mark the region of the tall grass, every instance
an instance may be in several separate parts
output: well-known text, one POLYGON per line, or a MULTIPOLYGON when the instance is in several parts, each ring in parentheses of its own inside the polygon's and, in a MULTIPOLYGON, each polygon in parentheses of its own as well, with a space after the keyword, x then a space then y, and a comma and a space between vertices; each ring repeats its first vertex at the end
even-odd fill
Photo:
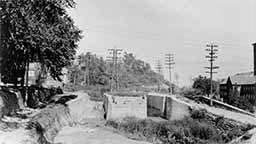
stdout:
POLYGON ((148 119, 142 119, 144 120, 137 119, 133 117, 128 117, 123 120, 118 122, 113 120, 109 120, 106 122, 106 126, 114 128, 122 132, 139 136, 143 139, 154 143, 158 143, 159 141, 164 144, 191 144, 226 143, 237 137, 238 137, 246 133, 246 131, 254 127, 255 126, 249 125, 243 125, 237 124, 237 125, 222 117, 211 118, 207 114, 205 110, 196 110, 191 112, 193 117, 187 117, 181 120, 174 121, 170 121, 156 122, 152 120, 148 119))

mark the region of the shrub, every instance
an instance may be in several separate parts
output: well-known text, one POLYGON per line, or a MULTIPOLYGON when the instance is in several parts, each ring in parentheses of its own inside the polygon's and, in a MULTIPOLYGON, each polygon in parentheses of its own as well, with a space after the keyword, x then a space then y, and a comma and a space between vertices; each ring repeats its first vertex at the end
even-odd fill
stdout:
POLYGON ((251 138, 253 134, 247 133, 240 139, 244 141, 250 139, 251 138))
POLYGON ((153 120, 145 119, 144 120, 140 120, 139 123, 140 123, 139 125, 139 129, 138 129, 142 135, 146 137, 151 138, 155 137, 157 132, 158 123, 154 122, 153 120))
POLYGON ((197 110, 193 109, 191 112, 191 117, 194 119, 202 119, 206 117, 206 115, 207 111, 205 109, 201 109, 197 110))
POLYGON ((117 129, 119 124, 117 122, 113 120, 108 120, 105 125, 110 127, 114 127, 113 128, 117 129))
POLYGON ((227 133, 227 136, 230 137, 228 138, 232 140, 233 139, 243 134, 241 130, 242 129, 240 129, 236 127, 234 128, 227 133))
POLYGON ((216 126, 223 126, 224 122, 224 116, 219 116, 215 118, 215 122, 216 126))
POLYGON ((254 128, 255 128, 255 125, 250 124, 246 124, 246 125, 241 126, 241 130, 245 132, 254 128))
MULTIPOLYGON (((105 124, 117 129, 123 132, 135 135, 154 143, 161 143, 166 144, 164 143, 173 144, 194 144, 217 143, 226 143, 235 138, 242 135, 244 133, 241 129, 244 128, 239 125, 232 124, 230 129, 230 124, 225 118, 221 116, 214 119, 209 119, 207 114, 206 114, 205 110, 196 110, 192 112, 194 118, 187 117, 181 120, 156 122, 152 120, 148 119, 139 120, 133 117, 129 117, 125 118, 121 122, 117 122, 110 120, 105 124), (222 125, 229 128, 222 129, 218 129, 218 125, 222 125)), ((253 127, 248 125, 243 127, 247 129, 253 127)))
POLYGON ((192 125, 191 130, 192 135, 195 137, 197 137, 201 139, 206 140, 210 139, 215 133, 216 132, 214 128, 211 126, 205 123, 197 123, 196 125, 192 125))

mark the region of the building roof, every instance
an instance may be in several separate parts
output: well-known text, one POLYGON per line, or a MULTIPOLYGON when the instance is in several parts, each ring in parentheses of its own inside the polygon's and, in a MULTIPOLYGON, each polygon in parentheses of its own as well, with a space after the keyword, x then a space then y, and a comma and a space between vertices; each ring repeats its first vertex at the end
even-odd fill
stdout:
MULTIPOLYGON (((255 84, 256 82, 256 75, 255 77, 253 72, 247 72, 245 73, 239 73, 232 76, 230 76, 231 83, 234 84, 240 85, 255 84)), ((227 78, 226 80, 221 84, 227 83, 227 78)))

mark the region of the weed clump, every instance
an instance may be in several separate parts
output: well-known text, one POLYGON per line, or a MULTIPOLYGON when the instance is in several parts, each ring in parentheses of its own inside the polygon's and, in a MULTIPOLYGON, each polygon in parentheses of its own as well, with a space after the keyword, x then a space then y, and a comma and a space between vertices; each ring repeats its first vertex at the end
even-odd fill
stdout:
POLYGON ((206 109, 201 109, 197 110, 192 110, 191 113, 191 117, 195 119, 204 119, 206 117, 206 113, 207 113, 206 109))
POLYGON ((221 116, 217 117, 213 117, 209 116, 206 110, 191 110, 191 117, 186 117, 182 120, 157 122, 150 119, 145 119, 141 120, 134 117, 128 117, 118 122, 112 120, 106 121, 106 126, 114 128, 122 132, 138 136, 143 140, 147 140, 147 141, 155 143, 170 144, 195 144, 218 143, 226 143, 231 141, 231 140, 244 134, 250 129, 255 126, 249 125, 245 125, 237 124, 232 121, 225 118, 221 116))

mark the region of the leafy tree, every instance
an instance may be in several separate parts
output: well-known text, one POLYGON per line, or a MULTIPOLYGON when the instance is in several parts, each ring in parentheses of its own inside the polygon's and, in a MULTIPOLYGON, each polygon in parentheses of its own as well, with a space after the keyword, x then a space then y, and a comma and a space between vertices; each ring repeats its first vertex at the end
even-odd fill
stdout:
POLYGON ((81 78, 82 72, 80 70, 78 65, 76 65, 72 64, 72 65, 68 67, 69 73, 69 80, 71 83, 76 85, 79 84, 80 80, 81 82, 81 78))
MULTIPOLYGON (((98 57, 88 52, 89 53, 79 55, 78 58, 78 63, 76 66, 72 66, 70 69, 71 77, 70 76, 71 81, 76 80, 77 84, 94 85, 101 85, 109 87, 112 79, 113 69, 113 65, 110 63, 106 61, 101 57, 98 57)), ((118 65, 119 80, 118 78, 120 88, 131 88, 138 87, 144 85, 150 85, 155 84, 159 81, 166 83, 166 82, 163 77, 153 71, 148 63, 145 62, 136 58, 132 53, 125 53, 123 58, 122 60, 118 65)), ((114 77, 113 80, 115 80, 114 77)))
POLYGON ((103 85, 107 85, 111 74, 107 71, 109 68, 107 64, 103 59, 101 56, 100 58, 95 55, 90 54, 92 53, 87 52, 86 54, 82 54, 78 56, 78 62, 80 66, 80 69, 83 74, 82 79, 81 79, 85 84, 90 85, 96 85, 98 84, 103 85))
MULTIPOLYGON (((194 82, 192 87, 195 89, 200 90, 202 94, 206 94, 208 95, 210 94, 211 84, 211 80, 209 78, 201 76, 200 74, 197 78, 193 79, 194 82)), ((218 82, 214 81, 213 82, 213 91, 214 93, 217 92, 218 82)))
POLYGON ((1 21, 6 30, 5 32, 6 37, 1 45, 1 72, 6 82, 17 83, 19 77, 22 77, 23 85, 24 83, 25 70, 30 62, 40 62, 43 68, 44 66, 54 79, 60 80, 61 71, 63 67, 69 65, 75 54, 77 46, 77 43, 81 37, 81 32, 74 24, 73 20, 67 13, 66 8, 75 8, 75 2, 72 0, 1 0, 0 7, 1 5, 1 21))
POLYGON ((159 81, 164 82, 164 77, 154 72, 151 68, 149 64, 143 61, 138 59, 131 53, 125 53, 124 55, 123 62, 121 70, 120 82, 121 81, 123 86, 128 87, 133 86, 150 85, 158 83, 159 81))

